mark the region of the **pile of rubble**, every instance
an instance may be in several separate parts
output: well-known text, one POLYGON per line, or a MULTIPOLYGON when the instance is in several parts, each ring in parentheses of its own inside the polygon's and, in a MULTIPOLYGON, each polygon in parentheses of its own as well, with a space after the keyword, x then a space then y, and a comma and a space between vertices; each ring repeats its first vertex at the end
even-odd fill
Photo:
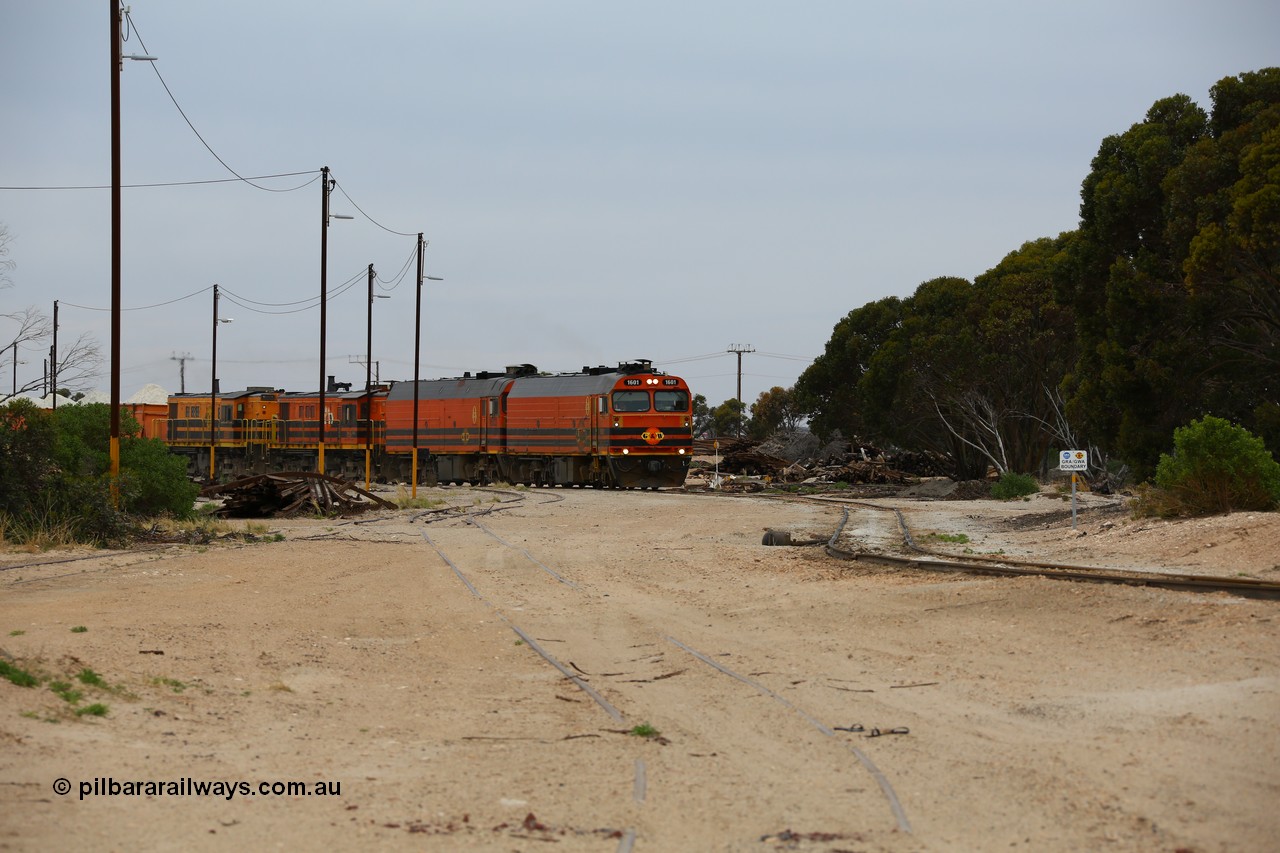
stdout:
POLYGON ((252 476, 228 483, 209 486, 200 491, 201 498, 222 498, 223 502, 216 514, 222 517, 247 518, 288 517, 304 512, 326 515, 348 515, 377 507, 396 509, 396 505, 380 498, 342 479, 313 472, 282 472, 252 476))

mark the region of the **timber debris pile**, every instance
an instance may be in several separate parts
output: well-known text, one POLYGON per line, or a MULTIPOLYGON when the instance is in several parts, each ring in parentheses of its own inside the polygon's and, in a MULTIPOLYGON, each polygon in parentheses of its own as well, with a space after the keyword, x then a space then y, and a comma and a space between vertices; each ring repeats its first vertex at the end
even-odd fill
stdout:
POLYGON ((695 440, 694 452, 703 469, 712 467, 717 456, 719 474, 766 478, 768 482, 794 484, 846 483, 851 484, 906 485, 921 477, 945 476, 951 468, 950 461, 940 454, 887 451, 862 442, 837 441, 823 447, 793 448, 774 442, 763 443, 752 439, 724 438, 718 440, 718 450, 712 440, 695 440))
POLYGON ((395 509, 396 505, 380 498, 346 480, 313 472, 280 472, 251 476, 224 484, 214 484, 203 489, 200 494, 203 498, 221 498, 223 503, 216 513, 220 517, 247 518, 290 517, 302 512, 330 516, 349 515, 377 507, 395 509))

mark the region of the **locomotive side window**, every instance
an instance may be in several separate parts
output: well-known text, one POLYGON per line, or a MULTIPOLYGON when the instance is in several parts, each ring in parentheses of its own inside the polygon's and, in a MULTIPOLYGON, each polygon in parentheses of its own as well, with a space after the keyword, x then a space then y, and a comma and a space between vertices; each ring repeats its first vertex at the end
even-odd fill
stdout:
POLYGON ((659 412, 688 412, 688 393, 682 390, 675 391, 669 390, 654 391, 654 398, 655 410, 659 412))
POLYGON ((646 412, 650 410, 649 395, 647 391, 614 391, 612 395, 612 403, 614 412, 626 413, 631 412, 646 412))

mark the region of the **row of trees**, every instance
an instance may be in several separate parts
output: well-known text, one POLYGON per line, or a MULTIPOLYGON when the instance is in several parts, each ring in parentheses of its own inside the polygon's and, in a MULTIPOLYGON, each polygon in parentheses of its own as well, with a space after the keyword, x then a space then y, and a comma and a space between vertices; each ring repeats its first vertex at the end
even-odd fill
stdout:
POLYGON ((776 385, 769 390, 761 393, 757 401, 749 406, 735 399, 729 399, 712 409, 703 395, 695 395, 693 403, 693 435, 698 438, 747 436, 751 438, 764 439, 776 433, 793 433, 803 424, 805 417, 796 404, 793 391, 776 385))
POLYGON ((909 449, 945 451, 955 460, 957 477, 978 476, 987 470, 1037 472, 1054 463, 1053 448, 1090 448, 1096 461, 1128 464, 1139 478, 1149 477, 1177 427, 1208 413, 1239 423, 1262 437, 1273 453, 1280 450, 1280 69, 1270 68, 1224 79, 1214 86, 1209 114, 1182 94, 1160 100, 1128 131, 1104 139, 1082 186, 1079 229, 1026 243, 974 281, 946 277, 923 282, 909 298, 887 297, 853 310, 837 323, 822 355, 803 373, 793 389, 768 391, 756 405, 805 416, 820 437, 840 432, 909 449))

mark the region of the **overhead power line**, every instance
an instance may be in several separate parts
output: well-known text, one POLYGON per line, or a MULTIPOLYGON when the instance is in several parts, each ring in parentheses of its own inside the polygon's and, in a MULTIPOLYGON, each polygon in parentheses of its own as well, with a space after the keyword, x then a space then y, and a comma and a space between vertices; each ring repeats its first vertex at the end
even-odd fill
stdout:
MULTIPOLYGON (((274 189, 257 184, 241 175, 227 164, 214 150, 198 131, 178 102, 160 72, 156 62, 151 62, 150 65, 173 104, 188 126, 206 149, 225 169, 241 181, 260 190, 276 193, 293 191, 302 188, 298 187, 286 189, 274 189)), ((145 53, 149 52, 136 26, 132 20, 127 6, 125 12, 125 18, 130 29, 137 35, 139 44, 145 53)))
MULTIPOLYGON (((175 187, 240 182, 245 179, 235 178, 211 179, 157 182, 132 184, 122 184, 121 189, 175 187)), ((52 185, 48 186, 0 186, 1 191, 46 191, 91 190, 112 189, 111 185, 52 185)), ((253 176, 252 180, 259 180, 310 175, 314 170, 283 173, 267 175, 253 176)), ((319 179, 319 172, 315 172, 309 180, 299 186, 284 190, 274 190, 278 192, 291 191, 304 188, 319 179)))
POLYGON ((388 291, 394 290, 402 283, 410 268, 417 256, 417 246, 415 245, 398 273, 390 279, 383 279, 380 274, 376 274, 376 279, 379 284, 380 289, 388 291))
POLYGON ((379 228, 394 235, 408 237, 416 237, 418 232, 400 232, 383 225, 374 219, 355 202, 335 178, 334 184, 348 201, 370 222, 379 228))
MULTIPOLYGON (((195 297, 212 289, 212 285, 171 300, 150 305, 119 309, 123 311, 137 311, 153 309, 173 304, 195 297)), ((105 312, 113 310, 109 307, 100 307, 80 305, 60 300, 59 304, 65 307, 70 307, 84 310, 105 312)))
MULTIPOLYGON (((280 303, 259 302, 237 294, 223 287, 220 291, 221 295, 241 308, 257 313, 278 315, 296 313, 317 307, 319 303, 319 295, 292 302, 280 303), (277 308, 288 308, 292 306, 302 306, 291 310, 277 311, 264 310, 256 306, 265 306, 277 308)), ((165 302, 119 309, 127 312, 157 309, 193 298, 211 290, 211 285, 165 302)), ((330 301, 365 279, 366 273, 363 269, 330 291, 328 295, 330 301)), ((89 311, 108 312, 112 308, 83 305, 61 301, 59 305, 89 311)))
POLYGON ((699 355, 673 359, 668 359, 656 361, 655 363, 665 365, 685 363, 714 359, 722 357, 727 353, 723 352, 712 353, 699 355))
POLYGON ((758 351, 757 355, 776 359, 800 361, 808 363, 816 360, 812 357, 773 353, 758 351))

